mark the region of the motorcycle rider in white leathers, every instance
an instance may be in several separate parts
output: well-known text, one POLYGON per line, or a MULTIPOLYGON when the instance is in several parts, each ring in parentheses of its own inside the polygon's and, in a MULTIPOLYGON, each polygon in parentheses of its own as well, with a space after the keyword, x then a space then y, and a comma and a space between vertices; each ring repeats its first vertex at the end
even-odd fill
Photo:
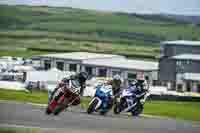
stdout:
MULTIPOLYGON (((130 83, 129 89, 131 89, 136 94, 135 97, 132 97, 133 99, 138 98, 136 99, 140 99, 147 94, 149 86, 148 88, 148 85, 147 80, 145 78, 144 74, 139 73, 138 75, 137 73, 137 78, 133 81, 130 83)), ((143 102, 142 100, 141 102, 143 102)))

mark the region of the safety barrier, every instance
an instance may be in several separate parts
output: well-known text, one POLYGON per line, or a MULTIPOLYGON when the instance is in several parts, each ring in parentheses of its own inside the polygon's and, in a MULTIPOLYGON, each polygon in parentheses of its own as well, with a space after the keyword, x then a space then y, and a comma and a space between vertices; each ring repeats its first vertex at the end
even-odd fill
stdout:
POLYGON ((147 100, 159 100, 174 101, 194 101, 192 102, 196 101, 194 102, 200 102, 200 97, 190 96, 183 96, 169 95, 159 95, 151 94, 148 98, 147 100))

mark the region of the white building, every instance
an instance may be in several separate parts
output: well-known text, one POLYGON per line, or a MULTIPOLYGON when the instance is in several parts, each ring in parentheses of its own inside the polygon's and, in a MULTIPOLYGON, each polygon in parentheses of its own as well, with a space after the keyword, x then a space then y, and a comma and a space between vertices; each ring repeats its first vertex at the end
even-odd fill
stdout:
POLYGON ((86 71, 88 74, 97 76, 102 77, 111 77, 116 74, 118 74, 122 76, 122 78, 128 81, 136 78, 136 74, 139 70, 140 71, 144 72, 146 77, 148 77, 151 83, 153 82, 151 81, 157 80, 158 63, 156 62, 145 61, 133 60, 129 60, 127 59, 123 56, 118 55, 102 54, 93 53, 81 52, 74 52, 70 53, 66 53, 52 54, 37 56, 38 57, 39 57, 41 62, 41 66, 45 68, 47 70, 55 67, 63 71, 76 71, 74 72, 86 71))

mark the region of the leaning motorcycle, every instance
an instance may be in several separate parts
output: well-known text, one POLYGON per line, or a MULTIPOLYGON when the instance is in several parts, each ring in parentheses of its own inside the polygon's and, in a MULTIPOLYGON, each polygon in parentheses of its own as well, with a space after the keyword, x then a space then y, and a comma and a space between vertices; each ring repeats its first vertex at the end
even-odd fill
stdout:
POLYGON ((145 92, 140 95, 136 95, 136 92, 130 89, 131 88, 126 88, 128 89, 125 89, 121 92, 119 100, 118 100, 114 106, 113 110, 115 114, 119 114, 123 112, 131 112, 132 116, 137 116, 141 114, 144 108, 144 105, 146 100, 149 95, 148 91, 145 92))
POLYGON ((48 115, 52 113, 55 115, 57 115, 63 111, 63 110, 72 105, 76 105, 80 103, 80 98, 79 94, 80 90, 80 85, 78 81, 74 80, 70 80, 69 83, 69 88, 63 87, 59 88, 54 94, 49 102, 49 103, 46 109, 46 114, 48 114, 48 115))
POLYGON ((87 110, 87 113, 90 114, 94 112, 98 112, 102 115, 106 114, 112 107, 112 95, 113 97, 112 86, 110 85, 103 84, 98 86, 97 85, 95 95, 91 102, 90 101, 89 106, 87 110))

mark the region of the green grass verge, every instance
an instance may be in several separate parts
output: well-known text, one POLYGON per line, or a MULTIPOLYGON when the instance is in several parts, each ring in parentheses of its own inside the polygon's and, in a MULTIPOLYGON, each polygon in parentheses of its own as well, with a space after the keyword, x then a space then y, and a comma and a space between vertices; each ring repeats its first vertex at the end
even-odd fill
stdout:
POLYGON ((144 114, 156 115, 160 116, 164 116, 178 119, 191 120, 196 121, 200 121, 200 117, 199 113, 200 107, 200 102, 187 102, 169 101, 147 101, 147 103, 145 105, 144 114))
POLYGON ((23 91, 16 91, 10 90, 0 89, 0 100, 9 100, 23 102, 30 102, 34 103, 43 104, 45 103, 45 105, 48 101, 48 94, 45 92, 34 92, 34 91, 31 93, 23 91))
MULTIPOLYGON (((200 121, 200 117, 199 113, 200 107, 200 103, 198 102, 187 102, 167 101, 147 101, 144 108, 144 114, 153 115, 163 116, 172 118, 188 120, 196 121, 200 121)), ((48 97, 46 92, 37 92, 29 93, 21 91, 16 91, 6 90, 0 89, 0 100, 10 100, 24 102, 29 102, 42 104, 46 104, 47 102, 48 97)), ((86 97, 82 99, 80 107, 87 108, 89 101, 90 103, 91 98, 90 97, 86 97)))
POLYGON ((34 129, 25 129, 11 128, 0 128, 0 133, 38 133, 38 131, 34 129))

